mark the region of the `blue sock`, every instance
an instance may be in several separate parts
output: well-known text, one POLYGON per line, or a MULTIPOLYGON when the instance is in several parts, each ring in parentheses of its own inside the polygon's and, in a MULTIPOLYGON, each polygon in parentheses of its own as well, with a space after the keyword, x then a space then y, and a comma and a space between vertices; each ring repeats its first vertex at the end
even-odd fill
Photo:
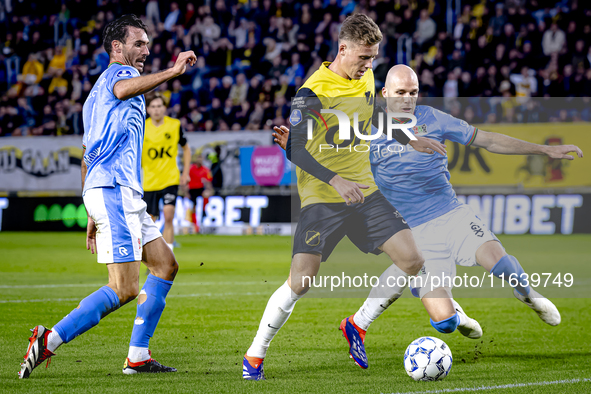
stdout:
POLYGON ((515 288, 521 295, 525 296, 529 294, 531 289, 529 285, 526 285, 526 280, 523 269, 517 259, 513 256, 509 255, 504 255, 495 265, 490 272, 494 275, 500 278, 503 274, 503 279, 511 285, 515 283, 516 278, 520 283, 515 288))
POLYGON ((430 321, 432 326, 438 331, 442 333, 451 333, 455 331, 459 323, 459 318, 456 312, 454 315, 444 320, 438 322, 434 322, 431 318, 430 321))
POLYGON ((111 312, 119 308, 120 304, 118 295, 109 286, 104 286, 99 289, 82 300, 77 308, 73 310, 52 328, 59 334, 64 343, 68 343, 73 339, 98 324, 100 320, 106 316, 111 312))
POLYGON ((150 339, 153 335, 165 306, 165 299, 173 283, 172 281, 168 281, 149 274, 147 279, 140 293, 139 298, 144 294, 147 296, 145 300, 142 304, 138 304, 137 309, 137 313, 131 337, 130 346, 148 348, 150 339))

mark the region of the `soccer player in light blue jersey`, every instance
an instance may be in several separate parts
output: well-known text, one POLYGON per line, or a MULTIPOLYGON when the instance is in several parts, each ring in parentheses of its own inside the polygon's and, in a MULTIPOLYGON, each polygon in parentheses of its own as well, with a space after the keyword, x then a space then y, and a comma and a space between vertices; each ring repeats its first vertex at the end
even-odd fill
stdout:
MULTIPOLYGON (((419 153, 407 145, 383 137, 372 141, 370 159, 376 184, 389 201, 398 208, 411 228, 415 239, 425 258, 425 263, 418 281, 421 287, 412 289, 414 294, 421 298, 434 328, 441 333, 451 333, 457 329, 468 338, 478 338, 483 334, 480 325, 473 319, 469 318, 452 298, 451 288, 433 282, 434 277, 455 277, 456 265, 469 266, 479 265, 492 274, 507 281, 513 288, 514 296, 535 311, 545 323, 556 327, 561 321, 560 313, 551 301, 542 296, 529 286, 524 277, 524 271, 517 259, 507 253, 498 239, 476 215, 468 205, 459 202, 451 185, 446 156, 437 154, 427 155, 419 153), (509 280, 516 277, 520 280, 509 280)), ((578 157, 583 157, 582 151, 575 145, 546 146, 530 143, 500 134, 479 130, 465 122, 431 107, 416 105, 419 89, 418 77, 412 69, 404 65, 396 65, 389 72, 382 93, 387 98, 388 112, 413 114, 417 119, 418 134, 443 143, 447 139, 464 145, 482 148, 493 153, 512 155, 546 155, 554 159, 575 159, 567 153, 575 152, 578 157)), ((374 297, 374 288, 365 302, 353 317, 359 333, 364 337, 369 326, 388 306, 392 297, 383 297, 384 290, 380 288, 380 297, 374 297)), ((358 351, 365 353, 363 346, 358 351)))
MULTIPOLYGON (((383 137, 372 141, 370 159, 375 180, 380 190, 405 218, 425 259, 425 263, 421 273, 421 288, 412 288, 413 294, 420 297, 429 314, 432 326, 439 332, 450 333, 457 329, 465 336, 475 339, 481 337, 482 331, 477 321, 467 316, 458 303, 453 300, 450 288, 432 282, 433 277, 455 277, 456 265, 471 266, 480 265, 495 276, 505 278, 514 289, 514 296, 535 311, 544 322, 554 326, 560 323, 560 314, 553 303, 528 286, 521 276, 523 269, 515 257, 507 254, 497 238, 466 204, 459 202, 451 185, 446 156, 435 152, 445 153, 443 142, 447 139, 464 145, 478 147, 500 154, 546 155, 555 159, 574 160, 569 152, 575 152, 578 157, 583 157, 582 151, 575 145, 546 146, 526 142, 500 134, 479 130, 465 122, 431 107, 416 105, 419 89, 418 78, 412 69, 402 64, 391 68, 382 92, 387 99, 389 112, 413 114, 417 119, 418 142, 413 147, 383 137), (424 146, 424 139, 431 139, 439 144, 417 151, 418 146, 424 146), (509 280, 510 276, 521 278, 518 282, 509 280)), ((380 284, 374 288, 357 313, 346 320, 354 329, 347 332, 357 333, 353 339, 358 357, 367 360, 363 343, 368 328, 401 293, 388 293, 387 279, 389 275, 387 270, 380 277, 380 284)), ((287 142, 288 129, 283 127, 274 129, 275 142, 283 146, 287 142)))
POLYGON ((33 369, 52 356, 61 343, 67 343, 96 325, 108 314, 138 297, 137 313, 133 327, 128 355, 123 368, 124 375, 145 372, 176 372, 175 368, 164 366, 152 359, 148 346, 165 306, 165 300, 178 270, 178 264, 146 210, 141 183, 141 157, 145 123, 145 101, 143 94, 163 83, 184 73, 188 64, 192 66, 197 58, 192 51, 180 53, 173 67, 156 74, 140 76, 149 53, 147 27, 136 15, 126 15, 108 24, 103 33, 104 48, 110 57, 110 65, 100 76, 85 102, 83 110, 84 131, 84 159, 81 165, 84 203, 88 213, 87 237, 86 244, 91 253, 97 253, 99 263, 107 264, 108 283, 81 301, 79 305, 50 330, 40 325, 34 327, 19 377, 28 378, 33 369), (140 262, 146 265, 150 273, 138 296, 140 262))

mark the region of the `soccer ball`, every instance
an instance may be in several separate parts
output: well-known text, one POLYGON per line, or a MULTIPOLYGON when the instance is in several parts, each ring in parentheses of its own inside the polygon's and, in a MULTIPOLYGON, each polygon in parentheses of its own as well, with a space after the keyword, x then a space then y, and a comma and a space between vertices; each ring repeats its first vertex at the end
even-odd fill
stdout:
POLYGON ((446 343, 439 339, 434 337, 421 337, 412 342, 407 348, 404 355, 404 366, 408 375, 417 381, 433 381, 445 378, 448 374, 452 365, 452 353, 446 343))

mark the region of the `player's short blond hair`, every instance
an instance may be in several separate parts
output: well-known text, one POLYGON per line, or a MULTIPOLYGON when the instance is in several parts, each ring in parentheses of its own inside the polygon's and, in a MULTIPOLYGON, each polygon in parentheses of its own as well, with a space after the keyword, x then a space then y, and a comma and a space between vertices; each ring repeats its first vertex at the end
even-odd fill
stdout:
POLYGON ((164 106, 166 107, 167 103, 166 99, 161 93, 157 92, 152 92, 150 93, 145 95, 146 107, 150 106, 151 102, 157 99, 161 99, 164 106))
POLYGON ((366 15, 358 13, 346 18, 343 23, 339 35, 339 42, 346 41, 352 42, 356 44, 367 46, 372 46, 381 42, 383 38, 381 31, 375 22, 366 15))

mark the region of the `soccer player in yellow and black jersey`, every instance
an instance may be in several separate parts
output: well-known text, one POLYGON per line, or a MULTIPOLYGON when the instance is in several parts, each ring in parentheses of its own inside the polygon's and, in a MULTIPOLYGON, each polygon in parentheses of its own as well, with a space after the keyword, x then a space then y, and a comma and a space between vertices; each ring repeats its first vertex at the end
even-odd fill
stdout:
MULTIPOLYGON (((388 294, 396 294, 383 300, 378 293, 373 298, 387 307, 401 295, 406 286, 406 278, 417 274, 423 264, 423 258, 404 219, 377 189, 370 169, 369 152, 369 141, 357 137, 352 132, 350 140, 338 140, 339 120, 335 112, 326 114, 326 110, 344 111, 362 134, 370 134, 375 94, 372 62, 377 54, 382 35, 377 25, 367 15, 355 14, 344 20, 339 35, 339 51, 334 61, 324 63, 301 87, 292 101, 291 126, 286 155, 297 166, 298 190, 301 200, 301 213, 294 237, 291 269, 288 280, 270 297, 255 337, 243 360, 243 378, 251 380, 264 380, 263 363, 270 342, 289 317, 296 303, 309 289, 310 281, 318 272, 321 262, 326 260, 338 242, 346 235, 362 252, 378 254, 384 251, 394 262, 380 278, 380 285, 388 280, 388 294), (314 125, 312 136, 308 137, 308 120, 314 125)), ((350 345, 349 353, 360 366, 367 368, 365 351, 359 352, 363 347, 363 337, 355 322, 372 316, 351 316, 341 322, 341 328, 350 345)))
POLYGON ((150 116, 146 121, 142 158, 144 198, 147 204, 147 211, 155 221, 159 214, 159 199, 163 199, 164 206, 163 210, 165 222, 162 234, 164 239, 171 250, 173 249, 174 239, 174 232, 173 221, 179 185, 186 185, 190 178, 189 173, 191 157, 190 147, 185 137, 179 120, 165 116, 166 108, 163 97, 157 93, 146 98, 148 115, 150 116), (183 149, 183 172, 181 176, 177 164, 178 148, 179 144, 183 149))

